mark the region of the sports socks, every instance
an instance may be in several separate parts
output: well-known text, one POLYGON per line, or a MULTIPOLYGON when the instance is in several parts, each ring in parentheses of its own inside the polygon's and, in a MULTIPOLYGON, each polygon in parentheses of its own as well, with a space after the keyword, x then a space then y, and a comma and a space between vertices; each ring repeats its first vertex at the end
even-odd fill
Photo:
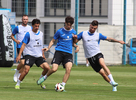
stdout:
POLYGON ((18 72, 20 71, 16 69, 15 75, 16 74, 20 73, 18 72))
POLYGON ((20 72, 18 75, 18 80, 21 74, 20 72))
POLYGON ((66 83, 64 82, 62 82, 62 84, 64 87, 66 83))
POLYGON ((45 78, 43 79, 47 79, 47 75, 43 76, 45 78))
POLYGON ((109 73, 108 77, 111 81, 112 83, 114 80, 111 73, 110 75, 109 73))
POLYGON ((16 86, 17 85, 19 85, 19 87, 21 82, 18 78, 16 86))

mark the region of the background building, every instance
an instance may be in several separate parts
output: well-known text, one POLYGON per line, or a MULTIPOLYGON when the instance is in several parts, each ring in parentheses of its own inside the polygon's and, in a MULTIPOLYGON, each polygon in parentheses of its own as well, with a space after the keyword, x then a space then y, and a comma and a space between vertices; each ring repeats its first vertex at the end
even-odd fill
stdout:
MULTIPOLYGON (((64 26, 65 17, 69 15, 73 17, 75 17, 75 0, 0 0, 0 7, 2 8, 6 8, 11 9, 12 12, 16 12, 16 23, 19 24, 21 23, 21 18, 23 14, 28 14, 29 18, 29 22, 31 22, 33 18, 38 18, 40 19, 42 23, 41 22, 40 30, 43 31, 44 35, 44 41, 45 46, 48 45, 48 44, 53 37, 56 31, 60 28, 64 26)), ((118 39, 123 40, 123 12, 124 0, 79 0, 78 19, 78 33, 85 30, 88 30, 90 22, 93 20, 98 20, 100 24, 98 29, 97 31, 102 33, 104 35, 118 39)), ((101 50, 104 54, 105 56, 105 60, 107 64, 118 64, 122 63, 122 48, 123 46, 119 44, 115 44, 106 42, 101 42, 101 50)), ((127 42, 130 38, 135 37, 135 31, 134 31, 136 23, 136 1, 134 0, 127 0, 127 20, 126 18, 127 26, 127 33, 126 40, 127 42)), ((78 54, 78 64, 84 64, 85 60, 83 51, 82 42, 79 42, 80 47, 80 51, 78 54)), ((54 52, 54 48, 53 47, 52 52, 54 52)), ((49 56, 50 59, 53 56, 49 56)))

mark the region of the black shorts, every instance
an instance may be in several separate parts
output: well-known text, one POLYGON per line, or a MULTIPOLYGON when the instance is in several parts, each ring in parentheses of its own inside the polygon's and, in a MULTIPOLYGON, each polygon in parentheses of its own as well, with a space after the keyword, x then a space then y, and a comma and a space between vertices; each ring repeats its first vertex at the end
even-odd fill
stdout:
MULTIPOLYGON (((20 48, 17 48, 17 54, 19 54, 20 50, 20 48)), ((25 59, 23 55, 23 53, 22 51, 21 58, 21 59, 25 59)))
POLYGON ((102 67, 101 66, 99 62, 100 57, 101 58, 105 58, 104 57, 102 53, 98 53, 98 54, 90 58, 87 58, 90 64, 95 71, 98 72, 100 71, 102 67))
POLYGON ((73 64, 73 55, 72 54, 60 51, 55 51, 55 53, 52 61, 51 64, 55 64, 53 63, 60 65, 62 62, 63 68, 65 68, 65 64, 68 62, 72 62, 73 64))
POLYGON ((26 55, 25 58, 25 65, 30 65, 28 66, 32 67, 34 63, 38 66, 36 67, 38 67, 45 62, 46 62, 44 58, 42 57, 35 57, 28 55, 26 55))

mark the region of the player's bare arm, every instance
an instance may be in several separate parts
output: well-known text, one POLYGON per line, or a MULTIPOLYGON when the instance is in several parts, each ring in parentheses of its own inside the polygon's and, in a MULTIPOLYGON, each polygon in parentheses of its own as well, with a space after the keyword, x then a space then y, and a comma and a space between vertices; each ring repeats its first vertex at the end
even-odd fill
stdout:
POLYGON ((76 43, 78 42, 77 35, 73 35, 73 42, 76 43))
POLYGON ((44 48, 41 50, 46 51, 47 51, 51 48, 55 41, 55 39, 52 39, 49 44, 48 48, 44 48))
POLYGON ((21 56, 22 53, 26 45, 24 42, 21 47, 18 55, 16 59, 16 63, 17 62, 20 60, 21 56))
POLYGON ((43 49, 42 51, 42 55, 45 60, 46 60, 46 59, 43 49))
POLYGON ((121 44, 127 44, 123 41, 120 41, 109 37, 108 36, 106 40, 110 42, 117 42, 121 44))
POLYGON ((77 53, 79 50, 79 46, 74 43, 73 42, 73 47, 77 47, 76 48, 75 52, 77 53))
POLYGON ((18 44, 20 44, 20 41, 15 39, 13 34, 11 34, 11 36, 12 40, 16 42, 18 44))

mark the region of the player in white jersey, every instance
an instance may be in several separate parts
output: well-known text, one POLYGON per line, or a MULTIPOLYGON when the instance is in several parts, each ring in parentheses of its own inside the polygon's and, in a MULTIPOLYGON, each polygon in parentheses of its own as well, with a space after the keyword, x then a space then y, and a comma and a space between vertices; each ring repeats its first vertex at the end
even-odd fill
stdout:
POLYGON ((31 30, 25 34, 23 41, 22 41, 23 43, 20 50, 18 57, 16 59, 17 63, 19 61, 22 53, 22 51, 25 59, 25 64, 24 69, 19 78, 17 81, 17 84, 15 85, 15 89, 20 89, 20 84, 21 82, 28 73, 30 69, 33 65, 34 63, 38 66, 36 67, 41 67, 43 70, 41 77, 45 75, 48 71, 50 68, 48 64, 43 57, 44 56, 44 52, 42 51, 43 45, 43 34, 42 32, 37 29, 39 29, 40 21, 39 19, 33 19, 32 24, 32 28, 33 26, 32 30, 31 30), (23 51, 24 49, 24 53, 23 51))
POLYGON ((83 44, 85 55, 85 56, 88 60, 93 69, 101 75, 105 80, 106 81, 112 85, 113 87, 112 91, 113 89, 113 91, 117 91, 117 88, 116 88, 118 85, 119 84, 115 82, 109 69, 106 65, 104 61, 104 58, 102 53, 101 53, 99 45, 101 39, 102 40, 106 40, 110 42, 116 42, 121 44, 125 44, 125 42, 124 41, 120 41, 109 37, 105 36, 100 33, 95 32, 98 27, 98 21, 95 20, 91 22, 89 31, 84 31, 80 33, 77 35, 77 39, 75 39, 76 41, 74 42, 78 42, 81 38, 83 42, 83 44))
MULTIPOLYGON (((12 33, 11 37, 17 44, 17 52, 18 54, 22 45, 22 41, 26 33, 27 32, 32 29, 31 26, 27 25, 28 21, 28 16, 27 15, 23 15, 22 18, 22 24, 15 27, 12 33), (14 38, 14 35, 16 35, 16 38, 14 38)), ((19 76, 20 75, 19 72, 19 70, 21 74, 22 69, 23 71, 24 62, 23 53, 20 61, 20 62, 17 67, 17 69, 14 75, 13 79, 16 83, 17 81, 17 79, 19 76)))

